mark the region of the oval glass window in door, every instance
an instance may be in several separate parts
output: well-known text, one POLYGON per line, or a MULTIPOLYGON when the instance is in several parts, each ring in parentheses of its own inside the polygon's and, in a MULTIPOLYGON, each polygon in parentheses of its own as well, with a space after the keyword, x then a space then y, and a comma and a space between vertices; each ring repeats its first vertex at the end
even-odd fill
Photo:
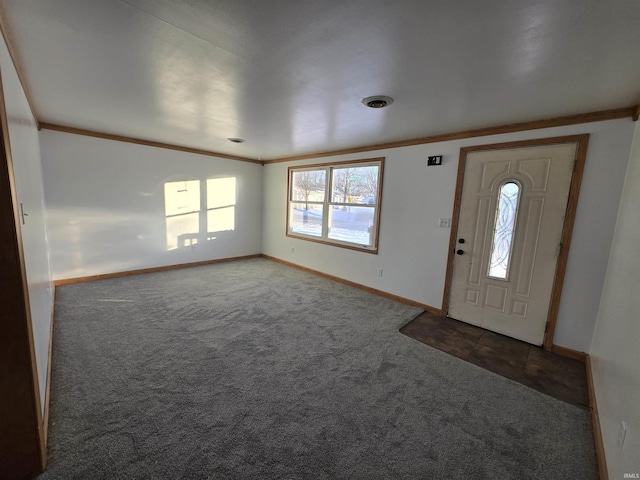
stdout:
POLYGON ((497 207, 495 216, 489 267, 488 276, 491 278, 506 280, 508 278, 509 266, 511 261, 512 251, 513 237, 515 230, 520 193, 520 187, 515 181, 508 181, 503 184, 498 193, 497 207))

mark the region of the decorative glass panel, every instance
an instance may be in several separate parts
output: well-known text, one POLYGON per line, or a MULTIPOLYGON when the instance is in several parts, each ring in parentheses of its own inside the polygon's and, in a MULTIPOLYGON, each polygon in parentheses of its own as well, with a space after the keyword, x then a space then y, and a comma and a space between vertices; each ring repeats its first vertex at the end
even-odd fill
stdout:
POLYGON ((498 204, 494 226, 489 269, 489 277, 500 279, 507 279, 512 251, 512 241, 515 228, 520 189, 519 185, 513 182, 507 182, 500 189, 498 199, 498 204))

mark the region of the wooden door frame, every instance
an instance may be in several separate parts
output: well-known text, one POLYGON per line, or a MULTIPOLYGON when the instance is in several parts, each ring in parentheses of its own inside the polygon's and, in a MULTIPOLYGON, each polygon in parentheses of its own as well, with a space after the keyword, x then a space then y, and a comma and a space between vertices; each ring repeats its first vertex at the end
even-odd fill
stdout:
POLYGON ((27 281, 21 231, 19 205, 16 189, 2 79, 0 74, 0 261, 3 266, 0 272, 0 300, 2 307, 0 311, 0 393, 0 470, 0 477, 10 479, 21 479, 34 477, 44 470, 46 451, 42 426, 42 415, 27 281))
POLYGON ((589 134, 564 136, 464 147, 460 149, 459 161, 450 236, 449 249, 442 306, 443 315, 448 315, 457 234, 467 155, 473 152, 556 145, 561 144, 576 143, 576 153, 561 240, 561 247, 557 262, 543 342, 543 349, 551 352, 566 270, 571 240, 581 185, 589 138, 589 134))

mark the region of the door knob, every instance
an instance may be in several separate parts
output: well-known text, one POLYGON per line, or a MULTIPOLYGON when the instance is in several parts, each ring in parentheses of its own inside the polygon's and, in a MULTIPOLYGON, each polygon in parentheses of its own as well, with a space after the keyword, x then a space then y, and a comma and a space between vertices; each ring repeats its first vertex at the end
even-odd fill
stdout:
POLYGON ((464 238, 460 238, 458 241, 458 243, 463 244, 465 243, 465 239, 464 238))
POLYGON ((463 255, 464 253, 465 252, 461 249, 458 249, 456 252, 457 255, 463 255))

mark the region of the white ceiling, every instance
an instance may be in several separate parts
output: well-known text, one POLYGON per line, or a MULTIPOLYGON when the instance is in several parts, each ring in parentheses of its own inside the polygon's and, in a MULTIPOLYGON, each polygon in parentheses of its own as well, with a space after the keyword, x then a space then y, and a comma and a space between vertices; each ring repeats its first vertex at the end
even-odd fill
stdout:
POLYGON ((640 0, 631 0, 199 0, 0 0, 3 14, 40 121, 255 158, 268 159, 388 142, 462 130, 630 106, 640 102, 640 0), (396 103, 382 110, 367 109, 360 102, 361 98, 377 94, 390 95, 396 103), (231 144, 226 137, 245 137, 245 144, 231 144))

